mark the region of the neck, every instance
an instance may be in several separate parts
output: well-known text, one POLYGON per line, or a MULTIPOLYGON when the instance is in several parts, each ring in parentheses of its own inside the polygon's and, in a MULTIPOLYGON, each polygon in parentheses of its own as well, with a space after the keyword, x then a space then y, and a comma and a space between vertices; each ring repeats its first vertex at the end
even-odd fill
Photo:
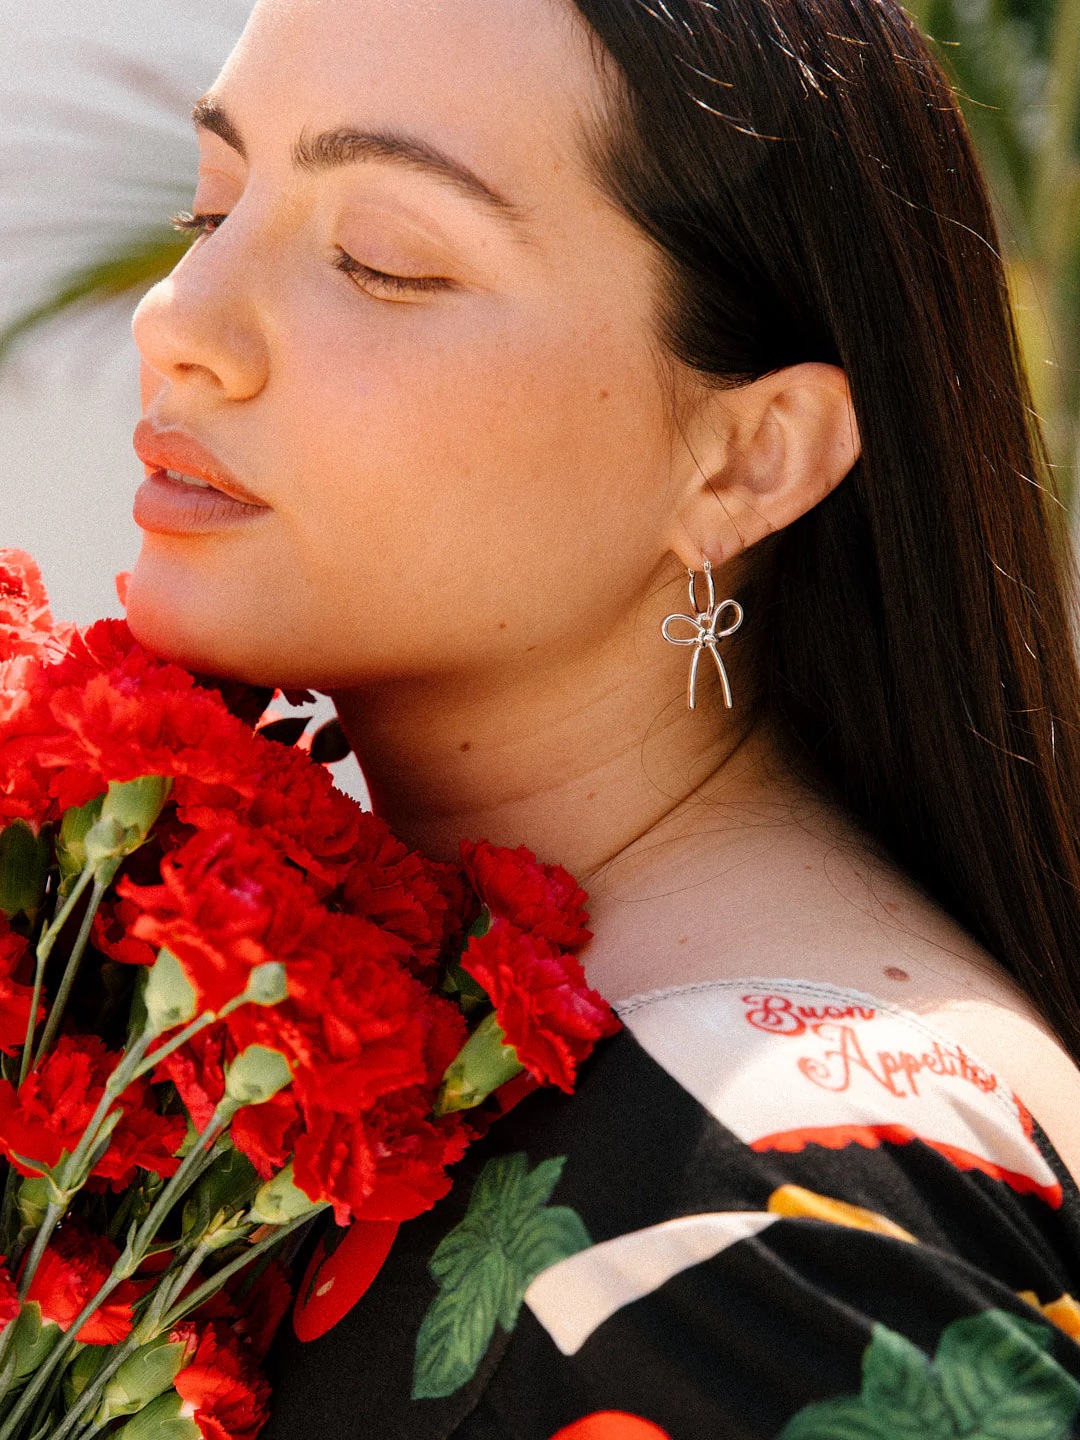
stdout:
MULTIPOLYGON (((611 646, 607 654, 584 653, 558 667, 538 661, 517 677, 491 666, 492 682, 478 675, 417 679, 337 692, 332 697, 370 788, 373 805, 401 839, 434 858, 456 860, 460 838, 484 838, 501 845, 526 844, 541 860, 562 863, 587 885, 596 873, 659 826, 667 828, 685 812, 707 811, 714 827, 717 814, 695 802, 737 776, 742 789, 761 765, 763 727, 751 727, 747 700, 730 712, 724 709, 714 674, 692 713, 685 704, 686 650, 670 655, 656 645, 645 667, 638 646, 611 646)), ((732 670, 736 696, 749 693, 748 677, 732 670)))

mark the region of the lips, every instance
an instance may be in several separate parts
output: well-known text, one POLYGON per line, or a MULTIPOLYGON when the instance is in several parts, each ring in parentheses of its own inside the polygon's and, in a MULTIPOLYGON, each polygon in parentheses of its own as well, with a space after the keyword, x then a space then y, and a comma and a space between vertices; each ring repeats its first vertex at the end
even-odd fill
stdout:
MULTIPOLYGON (((244 505, 260 509, 270 508, 259 497, 249 490, 201 443, 183 431, 159 428, 149 419, 143 418, 135 428, 133 443, 136 453, 151 475, 157 472, 172 472, 174 477, 188 476, 244 505)), ((182 479, 174 482, 183 485, 182 479)))
POLYGON ((136 493, 133 506, 133 518, 144 531, 171 536, 209 535, 237 529, 272 514, 272 509, 237 480, 208 449, 186 432, 160 428, 146 418, 137 425, 133 445, 148 474, 136 493))

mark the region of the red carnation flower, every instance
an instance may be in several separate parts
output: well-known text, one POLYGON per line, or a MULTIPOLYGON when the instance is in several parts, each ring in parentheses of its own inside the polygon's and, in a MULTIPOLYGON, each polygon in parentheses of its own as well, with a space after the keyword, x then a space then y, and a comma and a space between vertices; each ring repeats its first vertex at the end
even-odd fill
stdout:
MULTIPOLYGON (((0 1050, 9 1055, 17 1052, 25 1043, 33 994, 32 987, 18 983, 12 977, 16 969, 29 954, 29 942, 11 928, 6 916, 0 911, 0 1050)), ((44 1007, 39 1007, 37 1020, 44 1016, 44 1007)))
POLYGON ((103 902, 94 918, 91 932, 94 946, 106 957, 119 963, 150 966, 157 958, 157 950, 146 941, 136 939, 132 933, 132 928, 142 911, 131 901, 118 896, 103 902))
POLYGON ((174 1382, 174 1387, 185 1403, 181 1413, 194 1420, 205 1440, 254 1440, 269 1415, 270 1387, 259 1371, 255 1350, 233 1333, 228 1324, 213 1320, 200 1329, 197 1345, 189 1362, 181 1369, 174 1382))
POLYGON ((597 992, 587 987, 580 963, 540 935, 527 933, 506 922, 498 922, 485 936, 471 939, 460 964, 482 986, 493 1003, 499 1023, 522 1063, 540 1082, 555 1084, 568 1093, 573 1089, 578 1064, 587 1057, 597 1041, 621 1028, 609 1006, 597 992))
POLYGON ((378 928, 349 916, 323 912, 309 934, 308 954, 296 957, 288 966, 289 998, 273 1008, 243 1006, 226 1021, 239 1049, 257 1042, 281 1050, 291 1061, 296 1089, 306 1103, 322 1109, 356 1113, 390 1090, 425 1081, 426 1010, 434 997, 408 973, 402 962, 407 952, 402 943, 378 928))
POLYGON ((18 1296, 18 1290, 7 1267, 6 1257, 0 1254, 0 1332, 11 1320, 16 1319, 20 1311, 20 1304, 18 1296))
POLYGON ((569 872, 560 866, 540 864, 533 853, 524 846, 513 849, 494 846, 485 841, 461 841, 461 854, 467 875, 477 894, 493 915, 566 948, 575 948, 585 943, 592 933, 585 927, 589 916, 583 907, 587 897, 569 872))
POLYGON ((241 816, 245 824, 257 831, 282 854, 304 869, 323 893, 335 887, 353 863, 352 853, 363 812, 353 799, 336 789, 326 770, 300 751, 249 732, 250 773, 246 774, 244 788, 232 794, 227 783, 213 784, 195 775, 179 780, 173 792, 180 820, 201 830, 217 829, 241 816))
POLYGON ((133 938, 168 948, 177 956, 198 994, 200 1009, 218 1010, 244 991, 251 968, 269 961, 285 962, 303 951, 320 916, 314 896, 295 868, 287 864, 262 837, 232 827, 215 832, 198 833, 162 862, 160 886, 139 886, 124 878, 117 887, 121 897, 132 902, 142 912, 130 928, 133 938))
MULTIPOLYGON (((105 1236, 95 1233, 79 1220, 71 1218, 56 1230, 37 1268, 26 1298, 40 1303, 43 1321, 57 1324, 62 1331, 67 1331, 110 1274, 120 1252, 105 1236)), ((132 1306, 145 1287, 131 1281, 122 1281, 103 1304, 82 1325, 76 1337, 81 1344, 111 1345, 124 1341, 131 1332, 133 1316, 132 1306)))
POLYGON ((237 1114, 230 1127, 230 1135, 236 1149, 250 1161, 261 1179, 267 1180, 284 1166, 292 1155, 301 1123, 299 1104, 290 1086, 262 1104, 245 1107, 237 1114))
MULTIPOLYGON (((37 1174, 27 1160, 55 1167, 64 1150, 73 1153, 103 1093, 105 1085, 119 1059, 98 1036, 62 1035, 49 1055, 27 1077, 18 1091, 7 1080, 0 1080, 0 1149, 23 1176, 37 1174)), ((154 1108, 152 1087, 145 1078, 130 1086, 120 1101, 124 1115, 113 1131, 108 1148, 91 1173, 119 1191, 133 1180, 139 1166, 166 1177, 174 1173, 179 1162, 173 1153, 183 1140, 186 1127, 181 1117, 159 1115, 154 1108)))
POLYGON ((452 1183, 445 1170, 462 1158, 475 1134, 461 1113, 431 1120, 431 1091, 419 1089, 387 1096, 365 1119, 369 1141, 379 1161, 370 1193, 365 1198, 350 1197, 350 1209, 354 1219, 403 1222, 427 1211, 448 1193, 452 1183))
POLYGON ((286 1268, 278 1258, 272 1258, 253 1283, 250 1273, 240 1272, 229 1284, 229 1293, 235 1312, 232 1328, 246 1340, 260 1361, 267 1355, 281 1321, 292 1303, 293 1291, 286 1268))
POLYGON ((444 873, 449 867, 437 867, 394 837, 383 820, 367 811, 361 815, 357 841, 353 848, 354 863, 343 880, 342 903, 348 911, 392 932, 407 943, 420 972, 435 963, 447 937, 448 928, 457 923, 444 873))
POLYGON ((223 1023, 217 1023, 200 1032, 160 1063, 153 1073, 154 1081, 172 1081, 197 1130, 204 1130, 225 1092, 224 1066, 235 1054, 235 1047, 230 1045, 228 1034, 223 1023))
POLYGON ((0 550, 0 661, 9 660, 17 656, 37 654, 46 640, 53 635, 55 628, 39 567, 30 555, 19 549, 0 550))

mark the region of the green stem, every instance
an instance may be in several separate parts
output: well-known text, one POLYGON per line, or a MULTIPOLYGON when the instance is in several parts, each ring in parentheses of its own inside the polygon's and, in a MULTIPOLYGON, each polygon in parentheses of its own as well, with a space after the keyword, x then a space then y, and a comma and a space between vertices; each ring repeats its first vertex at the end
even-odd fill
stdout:
POLYGON ((150 1072, 163 1060, 201 1031, 220 1017, 215 1012, 206 1011, 190 1023, 165 1045, 153 1051, 135 1072, 132 1078, 137 1079, 150 1072))
POLYGON ((157 1230, 186 1186, 213 1161, 214 1156, 208 1153, 208 1149, 231 1120, 238 1106, 226 1097, 219 1104, 210 1120, 175 1173, 156 1200, 147 1217, 137 1229, 130 1245, 133 1250, 146 1249, 153 1240, 157 1230))
POLYGON ((37 1065, 48 1051, 58 1032, 90 934, 93 921, 110 882, 104 880, 95 871, 92 893, 59 987, 49 1013, 33 1064, 37 1065))
POLYGON ((94 1296, 89 1299, 79 1314, 46 1358, 11 1413, 0 1427, 0 1440, 11 1440, 18 1426, 33 1406, 56 1370, 72 1348, 82 1327, 122 1281, 134 1273, 156 1231, 189 1179, 210 1161, 205 1152, 205 1146, 213 1141, 235 1113, 236 1103, 227 1099, 222 1102, 142 1224, 134 1233, 120 1259, 94 1296))
POLYGON ((219 1291, 228 1280, 259 1256, 276 1245, 289 1234, 312 1219, 315 1215, 328 1208, 328 1202, 322 1202, 290 1222, 275 1229, 273 1233, 248 1249, 245 1253, 218 1271, 208 1280, 166 1313, 158 1324, 157 1335, 170 1331, 178 1322, 219 1291))
POLYGON ((8 1162, 4 1185, 2 1205, 0 1203, 0 1251, 11 1260, 11 1249, 15 1236, 13 1227, 14 1213, 20 1178, 14 1166, 8 1162))
POLYGON ((86 1411, 97 1399, 101 1392, 121 1366, 139 1347, 142 1342, 136 1339, 133 1333, 122 1345, 118 1346, 112 1356, 82 1393, 73 1407, 65 1416, 61 1424, 49 1434, 48 1440, 60 1440, 67 1435, 86 1411))
MULTIPOLYGON (((81 1168, 89 1157, 113 1105, 132 1081, 133 1075, 144 1055, 151 1037, 144 1033, 110 1076, 96 1109, 76 1149, 64 1165, 58 1181, 58 1188, 64 1193, 71 1180, 78 1180, 81 1168)), ((70 1196, 50 1203, 21 1276, 19 1290, 20 1299, 25 1298, 52 1233, 65 1213, 70 1196)))
POLYGON ((48 959, 59 935, 71 913, 94 876, 94 870, 89 868, 82 871, 71 893, 54 919, 43 931, 37 947, 34 984, 26 1038, 23 1050, 19 1079, 20 1088, 29 1072, 33 1049, 33 1040, 37 1022, 36 1018, 43 986, 45 971, 48 959))
POLYGON ((19 1286, 19 1301, 24 1301, 53 1231, 66 1210, 66 1204, 54 1201, 49 1204, 42 1224, 35 1238, 34 1244, 21 1275, 19 1286))

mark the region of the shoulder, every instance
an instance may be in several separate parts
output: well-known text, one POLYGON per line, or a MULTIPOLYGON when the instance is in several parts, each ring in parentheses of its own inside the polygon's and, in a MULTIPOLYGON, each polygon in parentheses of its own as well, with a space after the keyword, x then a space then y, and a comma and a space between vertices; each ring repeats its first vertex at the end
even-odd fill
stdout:
MULTIPOLYGON (((697 994, 732 995, 724 986, 748 976, 796 977, 800 983, 868 995, 972 1054, 1036 1116, 1071 1172, 1080 1177, 1080 1073, 1034 1005, 999 963, 946 912, 835 813, 807 808, 740 834, 726 831, 710 849, 711 836, 695 836, 695 847, 681 850, 671 871, 627 887, 599 910, 596 940, 585 958, 590 980, 611 997, 639 996, 681 986, 704 986, 697 994)), ((651 1028, 660 1024, 660 1011, 640 1021, 651 1028)), ((725 1023, 746 1029, 731 1014, 725 1023)))

